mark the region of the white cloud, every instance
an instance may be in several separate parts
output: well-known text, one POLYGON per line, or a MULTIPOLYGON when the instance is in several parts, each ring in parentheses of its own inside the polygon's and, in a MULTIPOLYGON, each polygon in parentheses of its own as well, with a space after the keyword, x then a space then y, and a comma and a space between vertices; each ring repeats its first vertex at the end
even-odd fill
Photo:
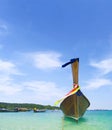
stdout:
POLYGON ((6 95, 14 95, 19 92, 22 91, 22 88, 20 87, 16 84, 14 84, 10 82, 11 83, 6 83, 1 86, 1 82, 0 85, 0 92, 4 93, 6 95))
POLYGON ((93 79, 88 81, 89 82, 85 82, 87 83, 85 88, 90 89, 97 89, 102 87, 111 86, 112 86, 112 81, 108 79, 98 78, 97 79, 93 79))
POLYGON ((27 55, 31 57, 33 61, 35 66, 40 69, 42 69, 55 68, 61 66, 62 62, 60 60, 61 55, 59 53, 53 52, 40 52, 36 53, 31 53, 27 55))
MULTIPOLYGON (((22 94, 20 95, 24 94, 22 95, 24 96, 19 98, 19 102, 26 102, 39 103, 44 104, 48 103, 53 105, 57 99, 63 98, 61 97, 64 96, 64 91, 62 89, 58 88, 54 82, 38 81, 32 81, 20 82, 19 84, 15 84, 13 80, 12 79, 8 77, 3 77, 5 78, 1 77, 3 78, 0 81, 0 93, 4 94, 4 96, 10 96, 10 95, 14 96, 14 95, 16 96, 22 94)), ((18 102, 18 99, 17 100, 18 102)))
POLYGON ((15 64, 9 61, 0 60, 0 92, 1 92, 7 95, 11 95, 16 93, 20 91, 21 91, 22 88, 18 85, 14 83, 14 79, 11 77, 14 75, 20 75, 21 74, 18 70, 15 64))
POLYGON ((60 93, 59 88, 57 88, 55 83, 53 82, 39 81, 32 81, 30 82, 25 82, 24 81, 23 86, 28 87, 26 88, 36 92, 43 94, 48 94, 48 92, 50 96, 51 95, 55 96, 59 95, 59 91, 60 93))
POLYGON ((5 24, 1 24, 0 27, 0 29, 5 30, 7 30, 7 26, 5 24))
POLYGON ((0 59, 0 73, 5 74, 10 74, 8 75, 13 74, 19 75, 20 73, 17 69, 15 64, 9 61, 5 61, 0 59))
POLYGON ((13 78, 12 80, 11 75, 3 74, 4 75, 0 75, 0 92, 1 92, 7 95, 11 95, 15 94, 23 89, 19 86, 20 85, 15 84, 13 78))
POLYGON ((6 61, 0 60, 0 71, 12 71, 15 66, 13 63, 6 61))
POLYGON ((63 97, 61 96, 65 94, 64 93, 62 89, 58 88, 54 82, 37 81, 32 81, 28 82, 24 82, 23 84, 24 88, 29 90, 35 93, 34 94, 34 95, 32 96, 37 95, 36 98, 39 102, 39 99, 42 103, 44 99, 45 102, 51 102, 55 101, 54 102, 60 98, 63 97))
POLYGON ((103 76, 107 75, 112 72, 112 58, 108 58, 97 62, 95 61, 90 62, 90 65, 93 67, 97 68, 97 71, 95 71, 95 79, 94 77, 88 81, 86 83, 86 88, 89 89, 97 89, 102 87, 111 86, 112 86, 112 82, 111 79, 107 79, 103 76))
POLYGON ((8 28, 6 24, 2 23, 0 23, 0 35, 6 34, 8 32, 8 28))
MULTIPOLYGON (((1 92, 3 96, 4 94, 4 97, 12 95, 12 96, 17 95, 15 96, 20 95, 25 93, 24 97, 24 101, 30 101, 34 102, 36 101, 42 103, 51 103, 51 104, 60 98, 61 98, 62 95, 64 95, 63 91, 57 87, 55 83, 51 82, 41 81, 27 81, 27 79, 26 78, 26 82, 22 81, 18 81, 17 77, 14 77, 14 75, 18 75, 19 73, 19 72, 16 65, 12 62, 8 61, 0 60, 0 94, 1 92), (29 96, 33 95, 32 96, 32 97, 29 96)), ((19 76, 21 76, 20 74, 19 76)), ((18 102, 18 99, 17 100, 18 102)))
POLYGON ((101 74, 107 74, 111 72, 112 72, 112 58, 108 58, 110 59, 105 59, 101 61, 97 62, 95 61, 93 61, 89 64, 94 67, 95 67, 101 71, 101 74))

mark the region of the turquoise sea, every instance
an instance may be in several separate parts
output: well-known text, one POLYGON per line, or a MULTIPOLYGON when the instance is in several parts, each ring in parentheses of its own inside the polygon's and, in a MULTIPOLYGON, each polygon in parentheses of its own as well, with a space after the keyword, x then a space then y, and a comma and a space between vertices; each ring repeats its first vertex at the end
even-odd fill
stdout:
POLYGON ((75 120, 68 118, 64 117, 62 112, 60 111, 48 111, 44 113, 25 112, 15 112, 0 113, 0 130, 112 130, 112 111, 106 111, 101 110, 93 111, 88 110, 82 118, 77 122, 75 120))

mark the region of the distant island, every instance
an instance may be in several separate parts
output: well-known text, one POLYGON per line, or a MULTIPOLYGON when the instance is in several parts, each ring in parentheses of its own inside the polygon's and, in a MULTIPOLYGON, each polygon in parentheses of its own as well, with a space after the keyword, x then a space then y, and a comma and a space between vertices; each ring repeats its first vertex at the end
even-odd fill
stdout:
POLYGON ((20 111, 24 111, 33 110, 34 108, 41 109, 54 110, 59 110, 60 108, 55 106, 47 105, 36 104, 28 103, 12 103, 0 102, 0 109, 14 110, 16 110, 16 109, 20 111))

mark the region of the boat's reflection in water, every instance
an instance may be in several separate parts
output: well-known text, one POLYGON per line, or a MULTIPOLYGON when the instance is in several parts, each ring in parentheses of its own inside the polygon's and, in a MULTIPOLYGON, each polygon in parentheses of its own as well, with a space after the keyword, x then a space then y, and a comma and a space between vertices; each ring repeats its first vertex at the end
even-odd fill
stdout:
POLYGON ((62 130, 71 130, 75 129, 78 130, 78 127, 80 130, 80 125, 83 124, 84 124, 88 121, 87 118, 82 117, 77 120, 75 120, 75 119, 64 116, 63 118, 62 116, 62 130))

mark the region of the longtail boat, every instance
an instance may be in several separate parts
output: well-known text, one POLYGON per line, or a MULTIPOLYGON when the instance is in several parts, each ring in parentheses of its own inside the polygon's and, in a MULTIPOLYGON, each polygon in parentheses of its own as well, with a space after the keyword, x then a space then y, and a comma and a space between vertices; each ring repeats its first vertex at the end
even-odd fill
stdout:
POLYGON ((46 112, 46 109, 40 109, 34 108, 33 111, 37 113, 44 112, 46 112))
POLYGON ((90 104, 89 100, 85 97, 83 93, 82 93, 78 84, 78 74, 79 62, 79 58, 74 58, 76 59, 71 59, 70 61, 63 65, 61 66, 64 67, 70 64, 71 64, 72 69, 73 81, 73 88, 64 98, 59 101, 60 102, 61 100, 60 107, 61 109, 65 115, 65 116, 76 119, 77 120, 84 115, 85 112, 90 105, 90 104))

